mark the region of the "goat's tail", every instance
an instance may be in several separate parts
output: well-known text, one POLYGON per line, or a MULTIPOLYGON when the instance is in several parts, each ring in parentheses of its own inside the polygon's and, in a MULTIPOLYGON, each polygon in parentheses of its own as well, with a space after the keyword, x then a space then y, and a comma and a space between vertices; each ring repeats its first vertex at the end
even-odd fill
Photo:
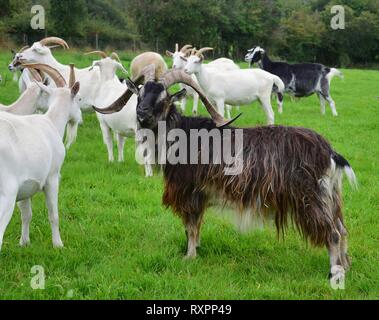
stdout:
POLYGON ((278 76, 274 75, 273 76, 273 80, 275 85, 277 86, 278 90, 279 93, 283 93, 285 89, 285 86, 283 82, 278 76))
POLYGON ((342 79, 344 78, 344 76, 342 72, 335 68, 331 68, 329 72, 326 77, 327 77, 327 78, 329 82, 330 83, 332 79, 336 76, 337 76, 342 79))
POLYGON ((345 170, 344 171, 345 173, 351 186, 355 189, 357 189, 358 185, 357 179, 353 169, 352 168, 348 161, 342 156, 337 153, 334 152, 333 156, 332 154, 332 158, 336 164, 337 169, 345 170))

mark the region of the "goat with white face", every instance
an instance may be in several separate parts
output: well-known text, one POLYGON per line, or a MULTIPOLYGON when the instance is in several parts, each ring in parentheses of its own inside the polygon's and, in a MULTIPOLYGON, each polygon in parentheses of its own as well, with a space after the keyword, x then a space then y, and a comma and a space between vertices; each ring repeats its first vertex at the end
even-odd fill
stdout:
POLYGON ((268 124, 274 124, 274 113, 271 104, 271 95, 274 84, 278 87, 280 92, 284 90, 284 85, 280 78, 265 71, 258 69, 252 69, 224 71, 210 70, 204 67, 203 63, 204 59, 203 53, 214 49, 210 48, 204 48, 193 53, 189 58, 184 71, 188 74, 195 74, 200 85, 207 95, 217 106, 218 111, 223 117, 225 113, 225 103, 234 106, 249 104, 258 99, 265 113, 268 124))
POLYGON ((80 86, 75 80, 73 69, 70 79, 70 87, 67 89, 65 79, 54 69, 46 65, 37 64, 32 67, 45 72, 55 81, 57 88, 51 88, 39 83, 42 90, 51 96, 51 104, 47 113, 43 115, 17 116, 4 112, 0 112, 0 134, 9 138, 0 140, 0 165, 2 169, 0 173, 0 249, 2 245, 4 233, 10 221, 16 202, 18 203, 22 217, 22 229, 20 245, 24 246, 30 243, 29 228, 32 216, 31 199, 37 192, 44 191, 52 230, 53 247, 62 247, 63 245, 60 235, 58 209, 58 192, 61 167, 65 158, 65 149, 62 141, 64 136, 65 128, 69 121, 80 121, 81 113, 77 94, 80 86))
MULTIPOLYGON (((176 43, 175 52, 166 51, 166 55, 173 58, 172 69, 177 70, 183 70, 186 64, 186 59, 189 55, 191 51, 192 45, 186 45, 181 49, 179 51, 179 45, 176 43)), ((199 99, 199 95, 191 87, 181 84, 180 85, 180 89, 186 89, 187 95, 182 99, 181 104, 181 109, 184 113, 186 108, 187 102, 187 96, 193 96, 193 108, 192 110, 193 114, 197 114, 199 99)))
MULTIPOLYGON (((245 58, 246 61, 252 65, 257 62, 261 69, 276 75, 281 78, 285 85, 285 91, 290 93, 296 97, 306 97, 316 93, 319 98, 321 106, 321 113, 325 115, 325 100, 329 103, 333 116, 338 116, 334 101, 330 95, 330 88, 331 80, 336 76, 343 78, 343 74, 338 70, 334 68, 329 68, 321 64, 311 63, 289 64, 285 62, 277 62, 271 61, 265 50, 258 46, 249 50, 245 58)), ((278 98, 279 112, 282 113, 283 107, 283 95, 281 92, 277 92, 278 98)))
MULTIPOLYGON (((112 114, 104 114, 97 112, 96 114, 99 121, 102 132, 104 144, 107 146, 109 162, 114 162, 112 130, 114 132, 117 140, 118 152, 118 162, 124 162, 124 147, 126 138, 132 136, 136 136, 137 132, 137 123, 136 114, 137 96, 132 96, 128 102, 128 106, 118 113, 112 114)), ((93 67, 98 67, 100 71, 101 83, 95 103, 98 108, 102 108, 106 107, 117 99, 128 88, 125 84, 120 82, 116 76, 116 70, 120 70, 127 74, 127 72, 120 62, 118 55, 114 53, 110 57, 106 57, 105 53, 100 54, 103 59, 93 62, 93 67)), ((153 171, 151 165, 146 162, 145 167, 146 176, 153 176, 153 171)))
MULTIPOLYGON (((69 48, 66 42, 60 38, 50 37, 35 43, 29 48, 23 49, 23 51, 17 54, 12 62, 9 66, 10 71, 13 67, 18 67, 23 63, 37 63, 49 65, 58 71, 64 78, 67 82, 69 80, 70 70, 70 66, 59 63, 52 54, 51 48, 58 46, 61 46, 67 49, 69 48), (51 44, 54 46, 49 46, 51 44)), ((90 72, 88 67, 83 69, 75 69, 76 77, 81 84, 80 91, 81 100, 80 105, 82 111, 93 111, 92 106, 97 93, 100 77, 98 71, 90 72)), ((54 86, 52 82, 50 86, 54 86)))

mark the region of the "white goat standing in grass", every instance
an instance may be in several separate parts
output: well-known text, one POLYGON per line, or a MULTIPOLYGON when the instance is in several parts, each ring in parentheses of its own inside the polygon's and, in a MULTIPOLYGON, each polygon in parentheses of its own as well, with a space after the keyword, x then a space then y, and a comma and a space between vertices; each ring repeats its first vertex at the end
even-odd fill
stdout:
MULTIPOLYGON (((99 121, 102 132, 104 142, 107 147, 109 162, 114 162, 112 130, 115 134, 118 147, 118 162, 124 162, 124 151, 125 139, 128 137, 137 135, 137 119, 136 114, 137 96, 133 95, 129 101, 128 106, 118 113, 110 114, 106 114, 96 113, 99 121)), ((102 60, 96 61, 93 63, 93 67, 98 67, 100 70, 101 82, 100 87, 95 104, 96 107, 101 108, 107 107, 123 94, 127 88, 125 84, 120 82, 115 76, 118 69, 126 73, 128 72, 124 69, 117 54, 113 53, 111 57, 107 57, 105 53, 101 53, 102 60)), ((151 166, 146 160, 145 169, 146 176, 153 176, 153 171, 151 166)))
POLYGON ((205 92, 208 98, 212 100, 217 105, 218 111, 223 117, 225 113, 225 103, 233 106, 249 104, 258 99, 266 115, 268 124, 274 124, 274 114, 271 103, 271 96, 274 84, 278 87, 279 92, 283 92, 284 88, 284 84, 280 78, 265 71, 258 69, 249 69, 226 71, 219 71, 216 69, 211 70, 206 68, 203 64, 204 58, 203 53, 213 48, 204 48, 198 51, 193 51, 191 56, 187 59, 187 63, 184 70, 187 74, 195 74, 200 85, 205 92))
MULTIPOLYGON (((23 63, 39 63, 48 65, 57 70, 64 78, 67 82, 69 80, 70 70, 70 66, 59 63, 52 54, 51 49, 56 46, 47 46, 50 44, 61 46, 67 49, 69 48, 66 42, 60 38, 50 37, 35 43, 29 48, 23 48, 22 51, 16 54, 14 59, 9 66, 9 69, 19 67, 23 63)), ((81 84, 79 93, 81 97, 80 108, 81 106, 82 111, 88 111, 93 112, 92 105, 97 94, 100 77, 98 70, 90 73, 89 68, 85 68, 83 69, 75 69, 76 77, 81 84)), ((24 71, 20 81, 24 81, 24 71)), ((50 86, 55 86, 52 82, 50 86)))
POLYGON ((64 136, 65 128, 69 121, 80 121, 81 115, 77 93, 80 87, 79 83, 75 82, 74 67, 71 68, 70 85, 67 89, 65 79, 56 70, 46 65, 36 64, 33 66, 29 65, 28 68, 37 68, 46 73, 55 81, 57 88, 51 88, 39 83, 42 90, 51 96, 51 104, 47 113, 43 115, 18 116, 4 112, 0 112, 0 135, 8 139, 0 139, 0 250, 2 245, 4 233, 10 221, 17 201, 22 217, 22 229, 20 245, 24 246, 30 244, 29 230, 32 214, 31 199, 37 192, 44 191, 52 230, 53 247, 62 247, 63 245, 60 235, 59 226, 58 203, 58 193, 61 167, 65 158, 65 149, 62 141, 64 136))
MULTIPOLYGON (((192 48, 192 45, 186 45, 181 49, 179 51, 179 45, 176 43, 175 52, 166 51, 166 55, 173 58, 173 62, 172 69, 183 70, 185 67, 192 50, 197 50, 192 48)), ((214 70, 213 69, 221 71, 221 70, 228 71, 241 69, 232 60, 225 58, 219 58, 207 64, 203 65, 210 70, 214 70)), ((180 84, 180 89, 187 89, 187 95, 181 101, 181 109, 184 113, 186 108, 187 102, 187 96, 193 96, 193 114, 196 115, 198 111, 199 96, 195 90, 188 86, 180 84)), ((226 107, 227 111, 227 117, 230 118, 231 106, 227 105, 226 107)), ((194 74, 193 79, 197 82, 196 76, 194 74)))

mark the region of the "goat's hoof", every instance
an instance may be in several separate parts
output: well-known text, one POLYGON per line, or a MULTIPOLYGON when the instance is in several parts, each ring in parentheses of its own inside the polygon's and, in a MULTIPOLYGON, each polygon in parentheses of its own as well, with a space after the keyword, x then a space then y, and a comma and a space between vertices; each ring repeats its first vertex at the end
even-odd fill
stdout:
POLYGON ((25 247, 30 246, 31 243, 29 239, 22 239, 21 237, 19 244, 21 247, 25 247))
POLYGON ((188 261, 195 260, 196 258, 196 254, 187 254, 183 259, 183 260, 188 261))
POLYGON ((53 247, 57 249, 63 248, 64 246, 63 242, 60 240, 59 241, 53 242, 53 247))
POLYGON ((344 285, 345 277, 345 270, 342 266, 338 265, 336 265, 331 268, 331 271, 329 275, 330 280, 330 284, 332 288, 340 288, 344 285))

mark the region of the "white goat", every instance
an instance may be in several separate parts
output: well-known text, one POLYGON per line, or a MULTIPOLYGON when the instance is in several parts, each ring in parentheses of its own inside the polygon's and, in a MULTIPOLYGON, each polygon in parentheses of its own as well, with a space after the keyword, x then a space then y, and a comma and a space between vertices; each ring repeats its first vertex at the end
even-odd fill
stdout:
MULTIPOLYGON (((70 66, 59 63, 54 57, 50 49, 56 46, 47 46, 50 44, 54 44, 60 46, 62 46, 67 49, 69 48, 66 42, 60 38, 50 37, 35 43, 29 48, 23 48, 21 52, 17 53, 13 61, 9 66, 10 71, 13 67, 18 67, 23 63, 39 63, 48 65, 55 69, 63 76, 66 81, 68 81, 70 73, 70 66)), ((84 69, 75 69, 76 77, 81 84, 80 89, 80 95, 82 99, 80 105, 82 111, 93 111, 92 106, 97 92, 100 79, 98 71, 90 72, 88 67, 84 69)), ((22 79, 19 81, 23 81, 24 75, 22 75, 22 79)))
POLYGON ((22 229, 20 245, 24 246, 30 243, 29 228, 32 216, 31 199, 37 192, 44 191, 52 230, 52 239, 54 248, 63 246, 59 230, 58 195, 60 172, 65 156, 65 149, 62 141, 67 123, 71 120, 78 121, 81 117, 81 112, 78 105, 77 94, 79 90, 79 83, 74 81, 74 72, 72 67, 71 88, 67 88, 64 78, 54 69, 45 65, 37 64, 33 67, 46 72, 56 82, 57 88, 51 88, 39 83, 40 88, 51 96, 51 104, 47 113, 43 115, 17 116, 6 112, 0 112, 0 134, 8 139, 1 139, 0 146, 0 249, 2 245, 4 233, 10 221, 16 202, 18 202, 22 217, 22 229))
MULTIPOLYGON (((188 60, 187 58, 191 55, 191 51, 197 49, 193 49, 191 45, 185 45, 180 51, 178 43, 176 45, 175 52, 166 51, 166 56, 172 57, 173 61, 172 69, 180 70, 184 69, 188 60)), ((225 58, 219 58, 207 64, 203 65, 210 70, 216 69, 220 71, 222 70, 225 71, 236 70, 241 69, 232 60, 225 58)), ((187 103, 187 96, 193 96, 193 114, 196 115, 198 110, 199 96, 195 90, 190 87, 180 83, 180 89, 187 89, 187 95, 181 101, 181 108, 184 113, 187 103)), ((230 117, 231 106, 227 105, 227 118, 231 118, 230 117)), ((195 82, 197 82, 196 76, 192 75, 195 82)))
MULTIPOLYGON (((136 137, 137 131, 137 120, 136 116, 137 96, 133 95, 128 103, 128 107, 117 113, 111 114, 103 114, 96 112, 102 132, 104 142, 107 147, 108 153, 108 158, 110 162, 114 162, 112 131, 114 132, 117 140, 118 150, 118 162, 124 162, 124 147, 126 138, 132 136, 136 137)), ((123 94, 127 88, 126 83, 121 83, 117 77, 115 77, 117 69, 126 73, 126 71, 120 62, 117 54, 113 53, 111 58, 107 57, 100 60, 93 63, 93 67, 98 67, 100 70, 101 82, 95 103, 96 107, 101 108, 107 107, 123 94)), ((147 177, 153 175, 153 171, 151 165, 146 162, 145 167, 145 173, 147 177)))
POLYGON ((184 69, 187 74, 195 74, 200 85, 203 89, 208 97, 217 105, 218 111, 223 117, 225 113, 225 104, 234 105, 242 105, 249 104, 258 99, 266 115, 268 124, 274 124, 274 113, 271 104, 271 95, 274 83, 282 93, 284 89, 284 84, 280 78, 260 69, 251 69, 227 71, 223 71, 211 70, 204 67, 203 62, 204 58, 203 53, 213 48, 204 48, 191 54, 184 69))

